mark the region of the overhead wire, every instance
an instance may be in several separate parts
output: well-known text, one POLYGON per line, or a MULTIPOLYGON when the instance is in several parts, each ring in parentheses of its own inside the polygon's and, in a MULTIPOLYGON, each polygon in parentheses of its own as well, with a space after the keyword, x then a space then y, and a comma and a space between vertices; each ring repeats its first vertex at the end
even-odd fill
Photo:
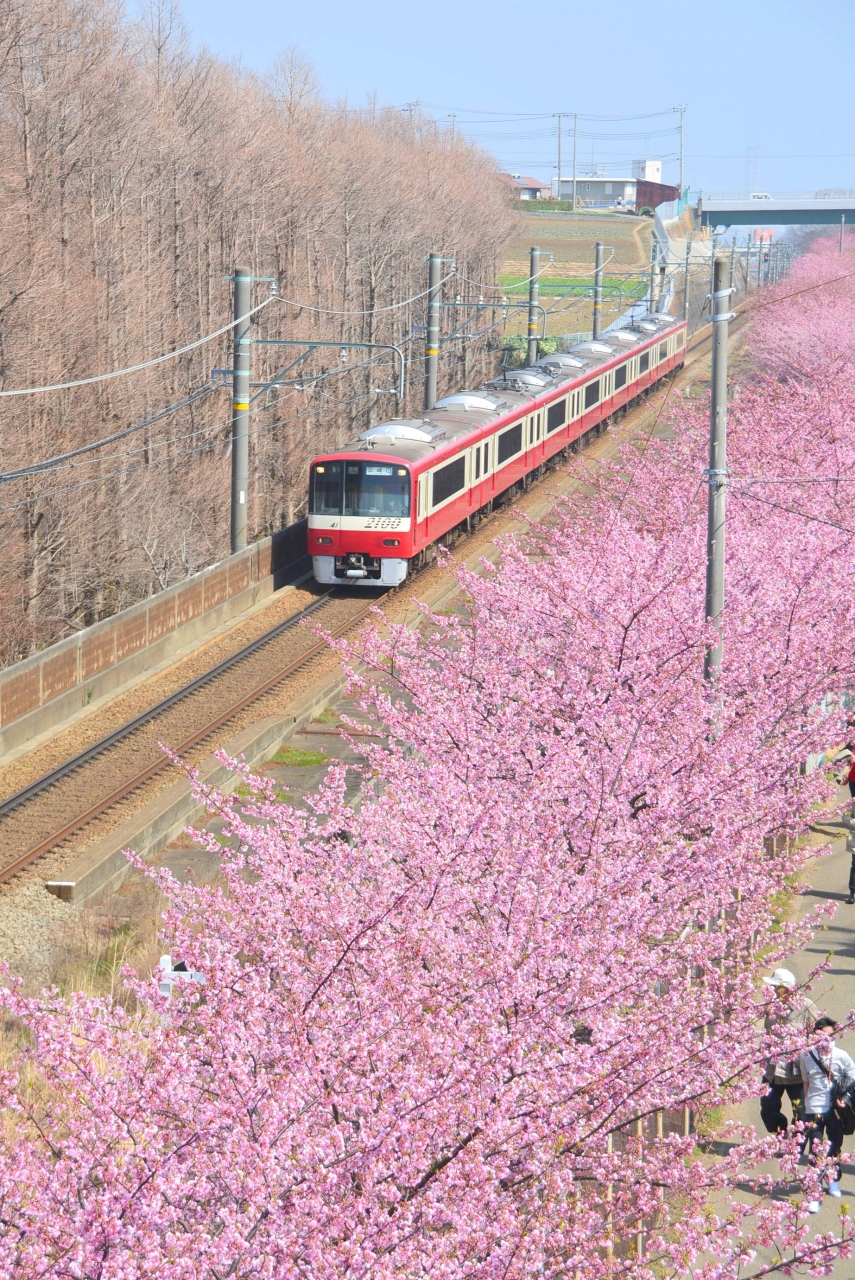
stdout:
POLYGON ((373 308, 369 310, 342 310, 318 307, 284 298, 280 295, 275 295, 279 301, 301 310, 305 310, 320 314, 347 316, 363 316, 383 313, 404 307, 426 296, 433 287, 438 287, 456 275, 453 269, 439 281, 437 286, 432 286, 409 298, 383 307, 373 308))
POLYGON ((215 331, 180 348, 135 365, 86 378, 38 387, 22 388, 0 391, 0 397, 10 397, 39 394, 75 388, 102 382, 134 373, 176 358, 213 340, 259 312, 275 300, 276 295, 272 295, 244 314, 215 331))
MULTIPOLYGON (((41 501, 131 475, 217 447, 217 441, 209 441, 194 447, 133 467, 115 471, 103 476, 98 476, 71 484, 49 492, 29 496, 16 502, 0 505, 0 514, 28 506, 37 501, 41 501)), ((255 436, 300 420, 304 417, 305 413, 297 413, 291 416, 267 423, 248 431, 248 436, 255 436)), ((371 397, 377 391, 371 390, 332 403, 323 408, 333 408, 359 403, 371 397)), ((421 374, 415 374, 406 380, 406 386, 421 380, 421 374)), ((250 413, 259 413, 270 408, 269 404, 250 411, 250 413)), ((282 396, 273 401, 273 405, 286 397, 282 396)), ((439 355, 451 353, 447 350, 439 355)))
POLYGON ((812 515, 747 490, 735 488, 728 484, 728 492, 735 496, 750 499, 781 510, 809 521, 831 527, 843 532, 855 535, 855 529, 824 517, 812 515))
POLYGON ((10 472, 0 473, 0 484, 62 466, 71 460, 99 449, 120 439, 125 438, 145 428, 156 424, 172 414, 205 398, 217 389, 208 383, 180 401, 168 406, 151 417, 131 426, 71 451, 51 458, 10 472))

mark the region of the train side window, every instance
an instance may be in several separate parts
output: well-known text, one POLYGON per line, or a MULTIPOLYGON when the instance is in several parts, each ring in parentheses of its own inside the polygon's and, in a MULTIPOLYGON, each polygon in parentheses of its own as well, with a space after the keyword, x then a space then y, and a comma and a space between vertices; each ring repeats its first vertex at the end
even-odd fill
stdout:
POLYGON ((616 390, 622 388, 627 383, 627 365, 625 364, 618 367, 614 372, 614 386, 616 390))
POLYGON ((547 433, 550 433, 565 424, 566 418, 567 400, 565 398, 550 406, 547 411, 547 433))
POLYGON ((484 442, 483 449, 483 469, 485 478, 488 473, 489 467, 490 445, 489 440, 484 442))
POLYGON ((598 379, 590 383, 585 388, 585 396, 584 403, 587 410, 598 403, 600 398, 600 380, 598 379))
POLYGON ((480 446, 475 448, 474 453, 474 478, 476 481, 480 478, 481 462, 481 451, 480 446))
POLYGON ((522 423, 517 423, 516 425, 502 432, 498 437, 498 443, 496 465, 500 466, 521 451, 523 447, 522 423))
POLYGON ((675 348, 678 349, 682 348, 684 346, 685 338, 685 331, 681 330, 676 336, 675 341, 675 348))
POLYGON ((465 456, 460 456, 434 472, 432 476, 432 507, 437 507, 465 487, 465 456))
POLYGON ((650 355, 650 351, 643 351, 639 357, 639 374, 646 372, 649 368, 650 355))
POLYGON ((667 342, 661 344, 659 348, 659 360, 662 361, 666 359, 668 353, 667 346, 667 342))
POLYGON ((419 519, 425 518, 426 494, 427 485, 426 482, 426 477, 423 476, 419 478, 418 485, 417 510, 419 519))
POLYGON ((529 419, 529 426, 528 441, 530 447, 534 442, 536 418, 534 414, 529 419))

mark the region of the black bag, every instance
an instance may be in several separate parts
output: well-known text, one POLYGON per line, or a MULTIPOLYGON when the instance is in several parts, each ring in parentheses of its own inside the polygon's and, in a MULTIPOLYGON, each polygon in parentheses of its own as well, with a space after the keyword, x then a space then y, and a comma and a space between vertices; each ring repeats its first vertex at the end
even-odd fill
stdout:
POLYGON ((844 1075, 840 1079, 834 1080, 832 1092, 834 1109, 842 1120, 844 1135, 849 1136, 855 1133, 855 1079, 848 1075, 844 1075))
POLYGON ((844 1135, 849 1136, 855 1134, 855 1088, 853 1088, 841 1099, 842 1105, 839 1110, 843 1123, 843 1131, 844 1135))
POLYGON ((842 1120, 844 1136, 850 1136, 855 1133, 855 1080, 848 1073, 835 1078, 831 1067, 827 1067, 811 1050, 809 1055, 825 1074, 831 1087, 832 1109, 842 1120))

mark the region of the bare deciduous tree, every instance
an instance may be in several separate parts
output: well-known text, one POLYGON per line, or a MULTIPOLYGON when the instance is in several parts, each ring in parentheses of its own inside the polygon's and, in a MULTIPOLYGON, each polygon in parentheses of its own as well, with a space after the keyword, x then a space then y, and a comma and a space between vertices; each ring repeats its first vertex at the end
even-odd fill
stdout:
MULTIPOLYGON (((231 312, 229 277, 236 265, 249 264, 255 276, 274 279, 284 300, 260 313, 257 336, 330 341, 403 342, 418 356, 410 327, 423 322, 423 301, 390 310, 392 304, 422 292, 431 249, 455 254, 462 276, 492 280, 510 213, 488 157, 423 117, 371 106, 363 112, 322 101, 313 70, 294 47, 284 50, 266 78, 193 51, 175 0, 148 0, 132 24, 113 0, 0 0, 0 181, 0 390, 53 384, 144 361, 222 326, 231 312)), ((229 397, 224 387, 92 452, 0 486, 4 572, 0 581, 0 662, 7 663, 201 568, 228 552, 229 397)), ((369 423, 421 404, 417 375, 403 407, 377 389, 394 385, 394 368, 386 355, 318 349, 283 382, 253 401, 251 424, 253 534, 262 535, 304 514, 307 459, 369 423)), ((212 367, 229 365, 226 337, 180 358, 111 382, 1 402, 0 470, 4 473, 74 450, 152 418, 208 382, 212 367)), ((443 349, 444 375, 450 387, 487 369, 483 340, 457 341, 443 349)), ((254 394, 294 357, 294 350, 257 347, 253 357, 254 394)))

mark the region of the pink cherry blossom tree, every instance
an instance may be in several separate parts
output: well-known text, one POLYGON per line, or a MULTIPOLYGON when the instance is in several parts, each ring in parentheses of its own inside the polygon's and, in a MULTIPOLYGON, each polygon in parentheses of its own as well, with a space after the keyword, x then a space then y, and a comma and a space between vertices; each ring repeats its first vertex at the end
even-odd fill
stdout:
MULTIPOLYGON (((779 1269, 823 1275, 854 1234, 845 1212, 836 1236, 812 1236, 801 1197, 773 1199, 774 1182, 815 1190, 819 1171, 797 1167, 798 1143, 734 1133, 727 1156, 699 1156, 682 1116, 757 1094, 760 1062, 797 1047, 793 1035, 759 1040, 757 978, 808 938, 814 921, 780 921, 775 892, 805 865, 807 814, 832 794, 828 771, 803 772, 804 759, 844 734, 842 692, 855 682, 852 539, 834 482, 805 484, 805 476, 853 474, 855 385, 844 359, 832 397, 825 351, 815 353, 831 252, 818 247, 780 289, 806 289, 787 327, 769 305, 754 320, 755 371, 733 404, 724 668, 714 688, 703 682, 706 422, 702 410, 674 402, 671 438, 628 449, 613 469, 596 475, 577 461, 586 491, 523 536, 504 540, 501 570, 457 571, 466 604, 460 616, 428 616, 425 629, 385 628, 342 650, 365 715, 384 735, 367 749, 360 805, 347 805, 343 769, 334 766, 306 812, 280 803, 270 782, 241 767, 252 793, 244 802, 197 787, 233 838, 218 886, 183 885, 158 872, 170 901, 163 938, 207 982, 162 998, 155 982, 128 972, 125 1004, 76 996, 25 999, 11 983, 2 1003, 26 1027, 27 1045, 2 1080, 7 1125, 0 1146, 1 1274, 107 1280, 273 1277, 487 1280, 545 1277, 759 1276, 779 1269), (798 353, 798 377, 779 363, 798 353), (799 482, 780 500, 780 476, 799 482), (764 332, 773 365, 762 367, 764 332)), ((855 336, 851 286, 834 339, 842 353, 855 336)))

